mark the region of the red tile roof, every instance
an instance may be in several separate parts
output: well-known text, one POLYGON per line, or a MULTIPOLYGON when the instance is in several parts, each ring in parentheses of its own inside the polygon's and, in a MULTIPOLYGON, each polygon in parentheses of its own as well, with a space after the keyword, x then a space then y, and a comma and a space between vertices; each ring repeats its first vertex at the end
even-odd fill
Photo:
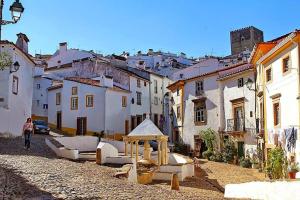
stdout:
POLYGON ((100 82, 99 80, 95 80, 87 78, 75 77, 67 77, 69 78, 65 78, 65 80, 72 81, 80 83, 89 85, 93 86, 97 86, 100 87, 100 82))
POLYGON ((228 70, 221 71, 219 72, 219 76, 218 80, 223 79, 230 76, 243 72, 248 70, 253 69, 253 65, 248 63, 246 64, 240 65, 236 67, 228 69, 228 70))

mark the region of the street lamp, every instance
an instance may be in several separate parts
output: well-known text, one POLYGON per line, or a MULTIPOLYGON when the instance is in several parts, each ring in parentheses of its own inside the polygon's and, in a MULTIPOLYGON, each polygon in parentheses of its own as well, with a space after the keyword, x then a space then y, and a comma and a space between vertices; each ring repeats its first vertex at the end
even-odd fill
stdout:
POLYGON ((252 88, 252 87, 254 83, 252 79, 250 78, 249 77, 246 83, 245 83, 247 88, 250 90, 255 91, 257 90, 253 89, 252 88))
POLYGON ((4 0, 1 0, 0 11, 0 42, 1 40, 1 35, 2 25, 13 24, 17 23, 20 19, 23 12, 24 12, 24 8, 22 4, 18 1, 20 0, 15 0, 15 2, 11 5, 9 10, 11 11, 12 19, 12 21, 7 21, 2 19, 3 15, 3 12, 4 0))
POLYGON ((10 68, 10 73, 13 73, 18 71, 20 67, 20 65, 18 61, 16 61, 10 68))

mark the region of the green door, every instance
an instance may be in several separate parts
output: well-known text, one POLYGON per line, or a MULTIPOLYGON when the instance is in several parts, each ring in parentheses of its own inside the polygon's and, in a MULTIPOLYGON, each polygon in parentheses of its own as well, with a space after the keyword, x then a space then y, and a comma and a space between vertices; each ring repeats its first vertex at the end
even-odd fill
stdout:
POLYGON ((238 152, 238 156, 239 158, 244 157, 244 142, 238 142, 238 150, 237 148, 238 152))

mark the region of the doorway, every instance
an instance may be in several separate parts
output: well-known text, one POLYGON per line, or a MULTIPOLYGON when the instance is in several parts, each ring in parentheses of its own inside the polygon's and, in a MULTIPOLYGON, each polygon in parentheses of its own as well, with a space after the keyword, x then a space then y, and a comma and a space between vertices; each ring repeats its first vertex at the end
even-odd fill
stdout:
POLYGON ((86 135, 87 129, 87 118, 85 117, 78 117, 77 120, 77 130, 76 134, 79 135, 86 135))
POLYGON ((60 110, 58 113, 57 111, 57 119, 56 128, 59 130, 61 130, 62 126, 62 114, 60 110))
POLYGON ((238 148, 237 150, 238 152, 237 151, 238 155, 239 158, 244 157, 244 142, 238 142, 238 148))
POLYGON ((159 125, 158 114, 154 114, 154 123, 158 128, 159 125))
POLYGON ((243 107, 241 106, 239 107, 235 107, 234 110, 234 121, 235 127, 234 125, 235 131, 243 131, 244 128, 243 123, 244 120, 242 119, 244 118, 243 115, 244 111, 243 113, 243 107))
POLYGON ((129 121, 127 120, 125 120, 125 135, 128 135, 129 133, 129 121))

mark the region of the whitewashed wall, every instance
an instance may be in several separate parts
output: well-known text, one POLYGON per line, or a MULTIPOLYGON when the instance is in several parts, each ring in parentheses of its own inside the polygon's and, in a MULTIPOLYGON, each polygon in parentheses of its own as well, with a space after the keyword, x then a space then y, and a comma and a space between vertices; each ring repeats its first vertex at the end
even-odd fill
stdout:
POLYGON ((183 141, 191 146, 191 148, 194 148, 194 135, 200 134, 200 131, 209 128, 213 129, 217 134, 217 140, 219 140, 219 136, 218 132, 220 125, 219 108, 220 100, 220 96, 217 79, 218 75, 216 75, 206 77, 202 79, 200 77, 199 80, 204 80, 203 86, 205 91, 203 96, 207 98, 206 100, 207 118, 207 124, 202 126, 195 126, 194 119, 194 103, 192 100, 196 99, 195 92, 195 80, 185 83, 185 92, 184 96, 185 106, 184 113, 183 136, 183 141))
POLYGON ((44 104, 47 104, 48 106, 48 92, 47 88, 49 88, 52 84, 52 80, 38 76, 34 78, 33 89, 32 111, 32 115, 43 117, 47 117, 48 115, 48 109, 44 108, 44 104), (38 83, 40 86, 40 88, 38 88, 38 83))
POLYGON ((0 104, 0 133, 4 133, 7 132, 15 136, 20 136, 22 133, 22 129, 23 125, 28 117, 31 117, 31 112, 33 91, 32 87, 33 83, 33 72, 34 64, 20 51, 13 46, 6 44, 2 44, 1 51, 5 51, 9 53, 13 58, 13 62, 18 61, 20 65, 20 69, 16 72, 10 74, 8 70, 0 71, 0 84, 3 91, 1 91, 0 95, 3 95, 6 100, 3 105, 0 104), (12 93, 12 88, 13 76, 17 76, 19 79, 18 90, 18 94, 16 95, 12 93))

